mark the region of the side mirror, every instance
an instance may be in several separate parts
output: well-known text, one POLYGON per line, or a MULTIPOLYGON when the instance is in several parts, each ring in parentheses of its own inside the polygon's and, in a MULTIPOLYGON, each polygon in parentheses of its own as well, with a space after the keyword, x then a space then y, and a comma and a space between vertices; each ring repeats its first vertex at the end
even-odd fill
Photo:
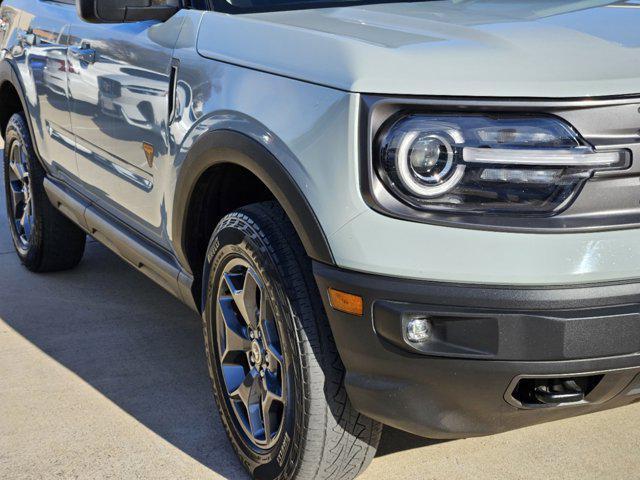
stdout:
POLYGON ((76 6, 78 14, 85 21, 93 23, 123 23, 150 20, 154 20, 165 21, 171 17, 178 11, 178 7, 154 4, 154 0, 76 0, 76 6))

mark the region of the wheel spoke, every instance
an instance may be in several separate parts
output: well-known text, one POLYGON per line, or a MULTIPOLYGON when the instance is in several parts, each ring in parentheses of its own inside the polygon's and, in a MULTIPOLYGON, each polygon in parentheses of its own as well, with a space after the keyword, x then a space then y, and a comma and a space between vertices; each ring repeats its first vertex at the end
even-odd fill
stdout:
POLYGON ((31 201, 31 191, 29 185, 25 182, 22 187, 22 193, 24 198, 24 202, 26 203, 30 203, 31 201))
POLYGON ((254 392, 254 388, 256 384, 256 379, 259 378, 259 374, 255 368, 252 368, 249 372, 245 377, 241 384, 235 390, 231 392, 229 396, 233 399, 238 400, 248 409, 251 402, 252 396, 254 392))
POLYGON ((10 185, 10 192, 12 204, 11 204, 13 211, 14 218, 18 218, 19 214, 19 208, 23 206, 26 200, 24 190, 22 189, 22 185, 19 185, 20 188, 17 187, 19 186, 14 184, 18 182, 12 182, 10 185))
POLYGON ((241 402, 245 409, 249 430, 254 438, 258 438, 264 433, 264 425, 262 421, 260 383, 260 377, 258 371, 254 368, 252 368, 238 388, 234 391, 230 393, 230 398, 241 402))
POLYGON ((284 400, 282 394, 282 377, 279 375, 272 372, 267 372, 265 376, 265 390, 268 397, 271 401, 277 401, 283 404, 284 400))
MULTIPOLYGON (((279 341, 277 329, 273 321, 268 318, 261 319, 261 329, 264 340, 264 345, 269 357, 271 366, 274 361, 279 364, 281 368, 284 368, 284 362, 279 341)), ((268 306, 264 311, 269 311, 268 306)), ((272 371, 276 369, 271 368, 272 371)))
POLYGON ((262 298, 260 282, 256 276, 252 269, 248 269, 244 281, 242 293, 242 301, 246 315, 247 322, 254 328, 258 328, 258 322, 260 314, 260 299, 262 298))
POLYGON ((265 395, 262 400, 261 404, 265 438, 267 441, 271 439, 272 434, 271 421, 271 416, 270 412, 272 403, 272 401, 267 399, 267 396, 265 395))
POLYGON ((250 404, 247 410, 250 430, 254 438, 258 439, 263 435, 265 430, 262 415, 260 402, 250 404))
POLYGON ((244 322, 249 326, 248 316, 245 305, 244 300, 243 290, 243 286, 238 284, 242 279, 242 275, 236 274, 225 273, 224 278, 229 291, 244 322))
POLYGON ((20 148, 16 148, 19 153, 13 155, 9 163, 10 167, 14 174, 17 180, 24 181, 28 176, 28 171, 26 167, 26 162, 20 148))
POLYGON ((261 288, 261 293, 259 303, 260 301, 259 308, 259 321, 262 327, 263 322, 271 318, 272 313, 269 304, 269 300, 268 295, 266 291, 262 292, 261 288))
POLYGON ((272 433, 272 407, 274 402, 284 403, 283 398, 280 392, 282 391, 280 383, 280 381, 277 376, 267 372, 264 379, 265 388, 261 400, 262 413, 264 426, 265 436, 266 440, 270 440, 272 433))
POLYGON ((20 170, 19 170, 17 162, 12 158, 9 162, 9 165, 15 179, 19 180, 22 178, 20 170))
POLYGON ((24 231, 26 225, 28 222, 28 215, 29 217, 28 210, 28 205, 25 205, 25 207, 23 210, 20 220, 20 225, 24 231))
POLYGON ((225 384, 227 388, 227 395, 239 388, 246 376, 245 369, 244 365, 228 363, 222 365, 222 372, 224 376, 225 384))
POLYGON ((24 234, 25 240, 29 240, 31 233, 31 227, 32 223, 30 203, 25 204, 23 212, 19 222, 21 227, 24 234))
POLYGON ((233 308, 234 300, 230 297, 221 297, 218 302, 221 325, 224 330, 224 344, 220 345, 221 351, 221 358, 223 363, 230 352, 245 352, 251 350, 251 342, 247 336, 246 327, 237 317, 236 313, 233 308))
POLYGON ((237 308, 246 323, 253 328, 256 328, 258 324, 259 311, 258 298, 261 297, 261 290, 259 281, 251 269, 247 269, 244 275, 225 273, 225 280, 232 298, 234 299, 237 308), (242 281, 241 285, 238 284, 242 281))
POLYGON ((259 312, 258 311, 258 297, 261 297, 261 290, 259 281, 251 269, 247 269, 241 286, 238 285, 242 275, 225 273, 225 279, 226 283, 239 311, 247 325, 253 328, 257 328, 259 312))

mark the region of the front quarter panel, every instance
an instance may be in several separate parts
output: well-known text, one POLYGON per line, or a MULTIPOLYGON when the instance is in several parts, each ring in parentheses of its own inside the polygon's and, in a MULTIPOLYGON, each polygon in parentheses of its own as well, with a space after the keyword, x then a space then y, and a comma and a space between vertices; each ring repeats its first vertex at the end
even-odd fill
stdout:
MULTIPOLYGON (((212 131, 229 130, 243 134, 259 144, 281 163, 305 197, 326 235, 330 235, 359 213, 364 206, 354 198, 360 194, 349 183, 356 175, 356 164, 350 156, 355 153, 354 122, 350 121, 356 107, 356 96, 345 92, 204 58, 195 49, 200 14, 189 12, 174 55, 180 60, 178 97, 180 105, 171 131, 176 147, 174 167, 175 173, 166 190, 173 208, 169 222, 172 227, 172 239, 181 262, 186 266, 186 258, 180 244, 180 233, 183 225, 184 203, 179 197, 180 191, 191 187, 182 183, 189 153, 199 140, 212 131)), ((206 42, 206 32, 200 32, 201 40, 206 42)), ((188 161, 189 170, 195 167, 188 161)))

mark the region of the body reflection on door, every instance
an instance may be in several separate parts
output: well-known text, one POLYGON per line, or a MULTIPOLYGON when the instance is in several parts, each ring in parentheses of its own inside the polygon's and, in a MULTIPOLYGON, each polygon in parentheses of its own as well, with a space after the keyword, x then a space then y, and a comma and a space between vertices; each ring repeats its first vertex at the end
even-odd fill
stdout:
POLYGON ((145 22, 117 25, 92 25, 77 23, 71 26, 69 86, 72 125, 76 136, 79 181, 96 203, 158 243, 163 244, 162 229, 164 218, 157 206, 162 203, 161 193, 153 188, 157 169, 166 161, 169 143, 167 130, 170 75, 173 48, 183 19, 171 19, 165 23, 145 22), (143 145, 153 148, 149 159, 143 145))

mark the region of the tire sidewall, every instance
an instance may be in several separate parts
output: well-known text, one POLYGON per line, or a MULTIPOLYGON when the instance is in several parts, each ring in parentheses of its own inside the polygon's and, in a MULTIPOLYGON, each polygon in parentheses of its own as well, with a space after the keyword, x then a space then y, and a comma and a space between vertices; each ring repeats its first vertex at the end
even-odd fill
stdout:
POLYGON ((235 226, 222 224, 215 231, 207 253, 203 277, 206 283, 203 289, 204 305, 203 322, 207 360, 216 400, 225 428, 233 446, 247 469, 257 479, 288 478, 296 466, 302 437, 304 413, 303 371, 296 333, 295 315, 275 260, 259 237, 248 233, 244 228, 253 228, 242 222, 235 222, 235 226), (218 361, 216 334, 215 307, 218 287, 224 267, 230 260, 241 256, 261 277, 266 291, 270 296, 280 334, 280 338, 287 367, 287 405, 285 409, 283 430, 276 445, 267 451, 259 452, 250 447, 245 440, 243 433, 236 424, 235 414, 231 411, 218 361))

